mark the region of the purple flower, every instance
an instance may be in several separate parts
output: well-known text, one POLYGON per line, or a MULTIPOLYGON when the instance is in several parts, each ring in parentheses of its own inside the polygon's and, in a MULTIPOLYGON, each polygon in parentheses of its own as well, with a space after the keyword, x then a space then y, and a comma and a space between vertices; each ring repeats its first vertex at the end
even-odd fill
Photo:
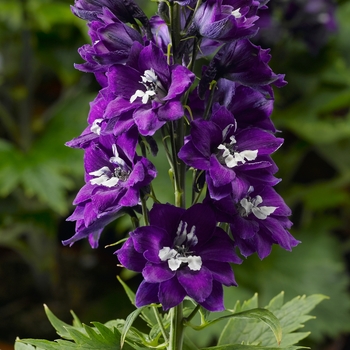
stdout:
MULTIPOLYGON (((227 108, 234 116, 237 123, 237 129, 244 129, 252 126, 272 132, 276 132, 276 129, 270 117, 273 110, 274 99, 266 96, 270 94, 267 89, 265 94, 257 90, 226 79, 220 79, 217 84, 213 100, 214 104, 217 103, 227 108)), ((198 87, 190 93, 188 105, 191 109, 192 117, 188 115, 188 119, 202 119, 206 108, 206 104, 209 99, 210 92, 207 92, 205 100, 201 100, 198 95, 198 87)))
POLYGON ((191 85, 194 79, 194 74, 185 67, 180 65, 168 65, 164 53, 152 43, 149 45, 140 49, 139 53, 130 58, 127 65, 115 65, 110 68, 108 73, 109 85, 109 92, 117 98, 109 103, 106 113, 106 118, 118 118, 124 113, 132 111, 132 117, 141 135, 152 135, 163 125, 168 121, 176 120, 182 117, 184 114, 181 98, 191 85))
POLYGON ((123 0, 75 0, 74 6, 70 6, 73 14, 82 19, 90 21, 99 20, 102 13, 104 9, 109 9, 117 18, 123 22, 138 25, 135 19, 138 19, 147 29, 149 26, 147 17, 138 5, 132 0, 125 1, 123 0))
POLYGON ((213 58, 203 75, 199 85, 199 94, 202 98, 206 92, 211 81, 223 78, 263 91, 266 91, 260 87, 274 83, 277 87, 282 87, 287 83, 284 80, 284 75, 274 73, 268 65, 271 58, 269 50, 265 50, 260 47, 253 44, 248 40, 239 40, 224 45, 213 58))
POLYGON ((247 192, 250 186, 263 183, 273 186, 279 181, 272 175, 278 170, 269 155, 278 149, 284 141, 267 132, 257 128, 250 128, 239 130, 236 129, 236 122, 231 113, 224 106, 217 106, 210 121, 200 120, 196 120, 191 123, 191 131, 187 142, 181 149, 179 153, 179 158, 183 160, 188 166, 198 169, 206 171, 206 179, 211 198, 218 200, 232 194, 237 199, 247 192))
POLYGON ((104 22, 98 21, 89 22, 89 34, 93 44, 91 45, 83 45, 78 51, 82 58, 88 62, 81 64, 75 64, 75 68, 85 72, 95 72, 100 71, 105 72, 111 64, 125 63, 130 53, 133 42, 136 41, 143 45, 143 40, 141 35, 137 31, 126 25, 116 18, 109 10, 104 8, 103 13, 107 19, 104 22))
POLYGON ((189 28, 188 35, 192 36, 196 34, 202 37, 221 41, 230 42, 238 39, 250 37, 256 34, 257 30, 253 23, 259 18, 255 15, 259 4, 251 0, 207 0, 200 5, 194 16, 193 25, 189 28))
POLYGON ((76 221, 76 232, 74 236, 62 243, 66 245, 74 243, 76 241, 88 237, 91 245, 95 249, 98 245, 98 238, 104 227, 122 213, 122 209, 137 206, 140 202, 140 191, 147 188, 150 183, 156 176, 156 170, 152 164, 148 159, 136 155, 135 150, 137 138, 137 132, 134 138, 130 138, 130 135, 124 134, 117 138, 111 135, 104 136, 90 142, 89 146, 85 149, 85 159, 86 183, 79 192, 74 200, 73 204, 77 206, 74 212, 67 220, 72 221, 76 221))
POLYGON ((277 244, 289 251, 299 243, 287 230, 291 228, 292 223, 287 217, 291 215, 291 211, 281 198, 271 186, 259 186, 255 188, 250 187, 247 193, 238 200, 234 200, 230 195, 219 201, 213 201, 209 200, 217 210, 217 220, 223 222, 229 223, 233 239, 239 248, 242 255, 246 257, 256 252, 261 260, 270 254, 272 245, 277 244))
POLYGON ((171 43, 170 32, 169 34, 169 29, 165 21, 159 16, 152 16, 150 19, 151 30, 153 35, 153 41, 163 52, 167 52, 168 45, 171 43))
POLYGON ((219 311, 224 309, 222 284, 229 286, 236 285, 233 273, 229 263, 240 263, 241 261, 236 255, 232 241, 222 229, 216 226, 215 216, 210 207, 203 204, 197 204, 186 210, 170 205, 155 204, 150 213, 150 226, 141 227, 130 233, 130 237, 116 254, 121 263, 127 268, 142 273, 144 280, 139 287, 136 296, 136 305, 140 307, 152 303, 161 303, 165 311, 182 302, 186 295, 210 311, 219 311))

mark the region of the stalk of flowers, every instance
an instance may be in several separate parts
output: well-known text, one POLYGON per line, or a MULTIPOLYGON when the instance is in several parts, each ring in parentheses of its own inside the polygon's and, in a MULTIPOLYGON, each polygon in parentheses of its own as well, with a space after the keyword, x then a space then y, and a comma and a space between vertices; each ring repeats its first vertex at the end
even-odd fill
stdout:
POLYGON ((190 298, 194 304, 211 311, 224 311, 223 286, 237 286, 231 266, 242 262, 237 250, 245 257, 256 252, 262 260, 269 254, 274 243, 289 251, 299 243, 288 233, 290 210, 273 188, 280 180, 274 176, 278 169, 271 156, 282 144, 283 140, 274 135, 276 130, 270 118, 273 108, 273 85, 281 87, 286 84, 283 75, 274 73, 268 65, 270 58, 269 51, 252 44, 249 39, 257 33, 256 23, 260 10, 266 8, 266 0, 159 1, 158 14, 148 19, 140 7, 130 0, 76 0, 72 10, 75 15, 87 21, 92 44, 85 45, 78 51, 86 63, 75 65, 82 71, 94 73, 102 88, 91 105, 87 127, 78 138, 66 143, 70 146, 84 149, 85 183, 74 201, 76 208, 69 220, 76 221, 76 234, 63 244, 70 244, 87 237, 92 247, 97 247, 100 235, 105 226, 121 215, 131 215, 135 226, 122 247, 115 253, 122 265, 131 270, 142 273, 144 279, 136 294, 136 307, 157 303, 172 314, 168 343, 163 334, 167 349, 182 350, 184 320, 182 312, 183 299, 190 298), (171 170, 173 187, 175 195, 174 203, 159 203, 151 181, 160 175, 147 157, 147 147, 156 156, 158 147, 157 142, 163 145, 171 170), (193 172, 192 198, 189 202, 186 193, 186 175, 193 172), (207 66, 199 67, 199 58, 211 57, 207 66), (142 213, 144 225, 140 226, 138 213, 142 213))

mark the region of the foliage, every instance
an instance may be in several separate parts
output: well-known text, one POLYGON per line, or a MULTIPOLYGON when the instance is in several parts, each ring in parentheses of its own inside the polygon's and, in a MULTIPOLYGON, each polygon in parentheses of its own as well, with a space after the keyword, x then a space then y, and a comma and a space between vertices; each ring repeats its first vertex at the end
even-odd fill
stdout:
MULTIPOLYGON (((280 349, 295 350, 303 347, 294 345, 307 336, 308 332, 296 332, 304 323, 314 317, 307 315, 314 307, 326 297, 322 295, 317 295, 297 297, 284 304, 284 294, 281 293, 271 300, 267 307, 258 309, 258 298, 256 294, 250 299, 241 304, 237 302, 233 310, 228 310, 227 315, 219 317, 217 320, 205 321, 205 315, 200 328, 205 328, 218 321, 222 322, 228 319, 223 329, 217 346, 201 349, 206 350, 265 350, 280 349), (272 331, 267 331, 269 327, 272 331)), ((26 350, 33 349, 44 350, 67 349, 119 349, 123 348, 127 350, 149 348, 156 348, 163 349, 166 345, 162 336, 162 331, 158 326, 162 324, 166 329, 169 325, 166 319, 160 316, 160 324, 153 317, 149 317, 150 309, 159 307, 154 305, 137 309, 127 320, 116 320, 103 324, 92 321, 93 327, 82 324, 73 312, 74 321, 72 326, 60 320, 45 306, 45 312, 51 324, 62 339, 53 341, 30 339, 16 340, 15 350, 26 350), (137 316, 143 317, 151 331, 148 335, 138 331, 131 326, 137 316), (159 344, 160 339, 163 343, 159 344)), ((190 340, 185 339, 185 349, 198 349, 190 340)), ((132 300, 135 298, 125 284, 123 284, 132 300)), ((193 307, 187 310, 188 314, 193 311, 193 307)))

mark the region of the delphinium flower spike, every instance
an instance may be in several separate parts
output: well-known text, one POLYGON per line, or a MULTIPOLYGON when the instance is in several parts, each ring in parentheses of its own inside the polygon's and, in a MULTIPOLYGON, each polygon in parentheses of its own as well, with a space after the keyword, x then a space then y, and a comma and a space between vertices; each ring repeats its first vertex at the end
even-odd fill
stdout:
MULTIPOLYGON (((77 64, 76 68, 94 74, 102 88, 90 106, 88 125, 81 135, 67 143, 71 147, 82 148, 85 153, 85 184, 74 201, 76 208, 69 220, 76 221, 76 234, 63 244, 72 244, 81 238, 89 238, 92 247, 97 247, 100 234, 106 225, 125 213, 142 214, 145 223, 131 231, 129 237, 115 255, 126 268, 142 273, 144 279, 135 295, 137 307, 159 302, 165 310, 180 307, 185 297, 211 311, 223 310, 223 286, 237 286, 231 266, 242 262, 238 252, 245 258, 256 252, 261 259, 269 255, 274 243, 289 251, 299 243, 288 231, 292 224, 288 217, 291 211, 273 187, 281 180, 275 177, 278 168, 270 156, 283 144, 283 139, 275 136, 276 129, 271 119, 274 95, 272 86, 283 87, 286 83, 284 75, 274 73, 269 66, 270 51, 254 44, 250 40, 258 31, 257 23, 261 11, 266 9, 267 0, 209 0, 159 1, 157 14, 149 19, 133 0, 76 0, 72 10, 75 15, 87 21, 92 43, 83 46, 79 51, 85 63, 77 64), (155 155, 161 139, 167 157, 175 198, 174 203, 159 203, 155 196, 157 189, 152 187, 152 182, 158 173, 148 157, 145 143, 155 155), (186 196, 186 175, 189 170, 194 171, 192 190, 198 194, 192 197, 192 203, 186 196), (200 67, 203 57, 207 63, 200 67)), ((181 349, 180 345, 171 340, 169 349, 181 349)), ((173 335, 173 324, 169 331, 173 335)))

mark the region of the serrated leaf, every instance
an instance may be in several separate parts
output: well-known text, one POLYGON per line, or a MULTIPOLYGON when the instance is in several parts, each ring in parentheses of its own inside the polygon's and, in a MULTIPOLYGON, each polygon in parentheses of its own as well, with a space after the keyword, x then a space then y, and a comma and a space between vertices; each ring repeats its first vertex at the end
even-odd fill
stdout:
POLYGON ((82 328, 83 326, 80 320, 74 312, 72 309, 70 312, 73 318, 73 326, 76 327, 80 327, 82 328))
MULTIPOLYGON (((279 350, 282 348, 278 347, 268 347, 251 345, 239 344, 229 344, 227 345, 217 346, 205 348, 200 349, 203 350, 279 350)), ((300 349, 306 347, 296 346, 290 346, 282 349, 287 350, 295 350, 300 349)))
MULTIPOLYGON (((266 309, 270 309, 279 320, 282 328, 282 340, 279 348, 288 348, 307 336, 308 332, 298 333, 290 333, 304 326, 302 324, 313 317, 306 314, 327 297, 320 295, 313 295, 309 297, 297 297, 282 306, 283 296, 283 292, 271 300, 266 309)), ((248 344, 258 344, 262 346, 268 346, 273 347, 276 341, 267 330, 267 325, 253 320, 244 320, 230 319, 227 323, 219 339, 218 345, 233 344, 241 344, 242 342, 248 344)))
POLYGON ((111 329, 105 325, 98 322, 92 322, 92 323, 104 338, 110 340, 111 342, 114 338, 114 335, 111 329))
MULTIPOLYGON (((70 350, 75 350, 79 349, 84 350, 120 350, 121 335, 118 329, 112 325, 109 327, 97 322, 93 323, 94 327, 83 325, 83 328, 69 325, 60 320, 45 306, 45 311, 49 320, 56 330, 58 334, 68 340, 59 339, 54 341, 50 341, 37 339, 27 339, 17 340, 24 346, 33 346, 37 347, 37 350, 55 350, 59 349, 70 350)), ((129 344, 124 344, 123 350, 139 349, 139 347, 134 347, 129 344)), ((29 350, 31 348, 23 348, 23 350, 29 350)))
MULTIPOLYGON (((15 346, 14 345, 14 350, 35 350, 35 349, 32 345, 26 344, 21 342, 20 339, 16 339, 15 346)), ((37 350, 42 350, 38 348, 37 348, 37 350)))
POLYGON ((279 320, 273 313, 266 309, 261 309, 257 308, 257 309, 248 310, 237 314, 233 314, 232 317, 240 319, 240 318, 247 319, 252 319, 260 321, 266 324, 272 331, 275 337, 278 344, 280 344, 280 343, 282 339, 282 329, 279 320))
POLYGON ((62 349, 65 345, 64 349, 78 349, 75 347, 71 347, 75 345, 75 344, 68 341, 61 341, 60 343, 52 342, 47 340, 29 339, 22 339, 17 342, 22 342, 27 345, 31 345, 36 347, 37 350, 39 349, 46 350, 58 350, 62 349))
POLYGON ((48 305, 44 305, 44 308, 46 315, 49 320, 51 324, 55 329, 58 335, 62 337, 63 338, 70 340, 74 340, 73 339, 70 334, 67 330, 67 328, 71 327, 70 325, 62 321, 55 316, 47 306, 48 305))
MULTIPOLYGON (((319 341, 326 335, 330 337, 335 337, 341 332, 348 332, 350 328, 350 320, 349 316, 350 306, 350 300, 348 291, 349 279, 343 259, 344 245, 339 244, 336 237, 332 233, 339 222, 327 215, 323 214, 319 216, 314 216, 312 222, 294 234, 297 238, 302 240, 302 244, 294 248, 292 253, 287 252, 276 246, 269 257, 262 261, 256 256, 252 256, 243 264, 235 267, 235 274, 241 285, 249 285, 251 289, 245 292, 245 298, 258 289, 260 293, 259 297, 263 304, 268 304, 272 297, 284 289, 289 299, 293 296, 304 294, 310 295, 316 293, 326 294, 331 298, 319 304, 312 314, 316 316, 317 320, 312 320, 306 324, 305 331, 311 331, 310 337, 319 341), (250 277, 251 271, 258 271, 253 282, 250 277)), ((236 297, 236 290, 228 288, 225 292, 227 303, 236 297)))

